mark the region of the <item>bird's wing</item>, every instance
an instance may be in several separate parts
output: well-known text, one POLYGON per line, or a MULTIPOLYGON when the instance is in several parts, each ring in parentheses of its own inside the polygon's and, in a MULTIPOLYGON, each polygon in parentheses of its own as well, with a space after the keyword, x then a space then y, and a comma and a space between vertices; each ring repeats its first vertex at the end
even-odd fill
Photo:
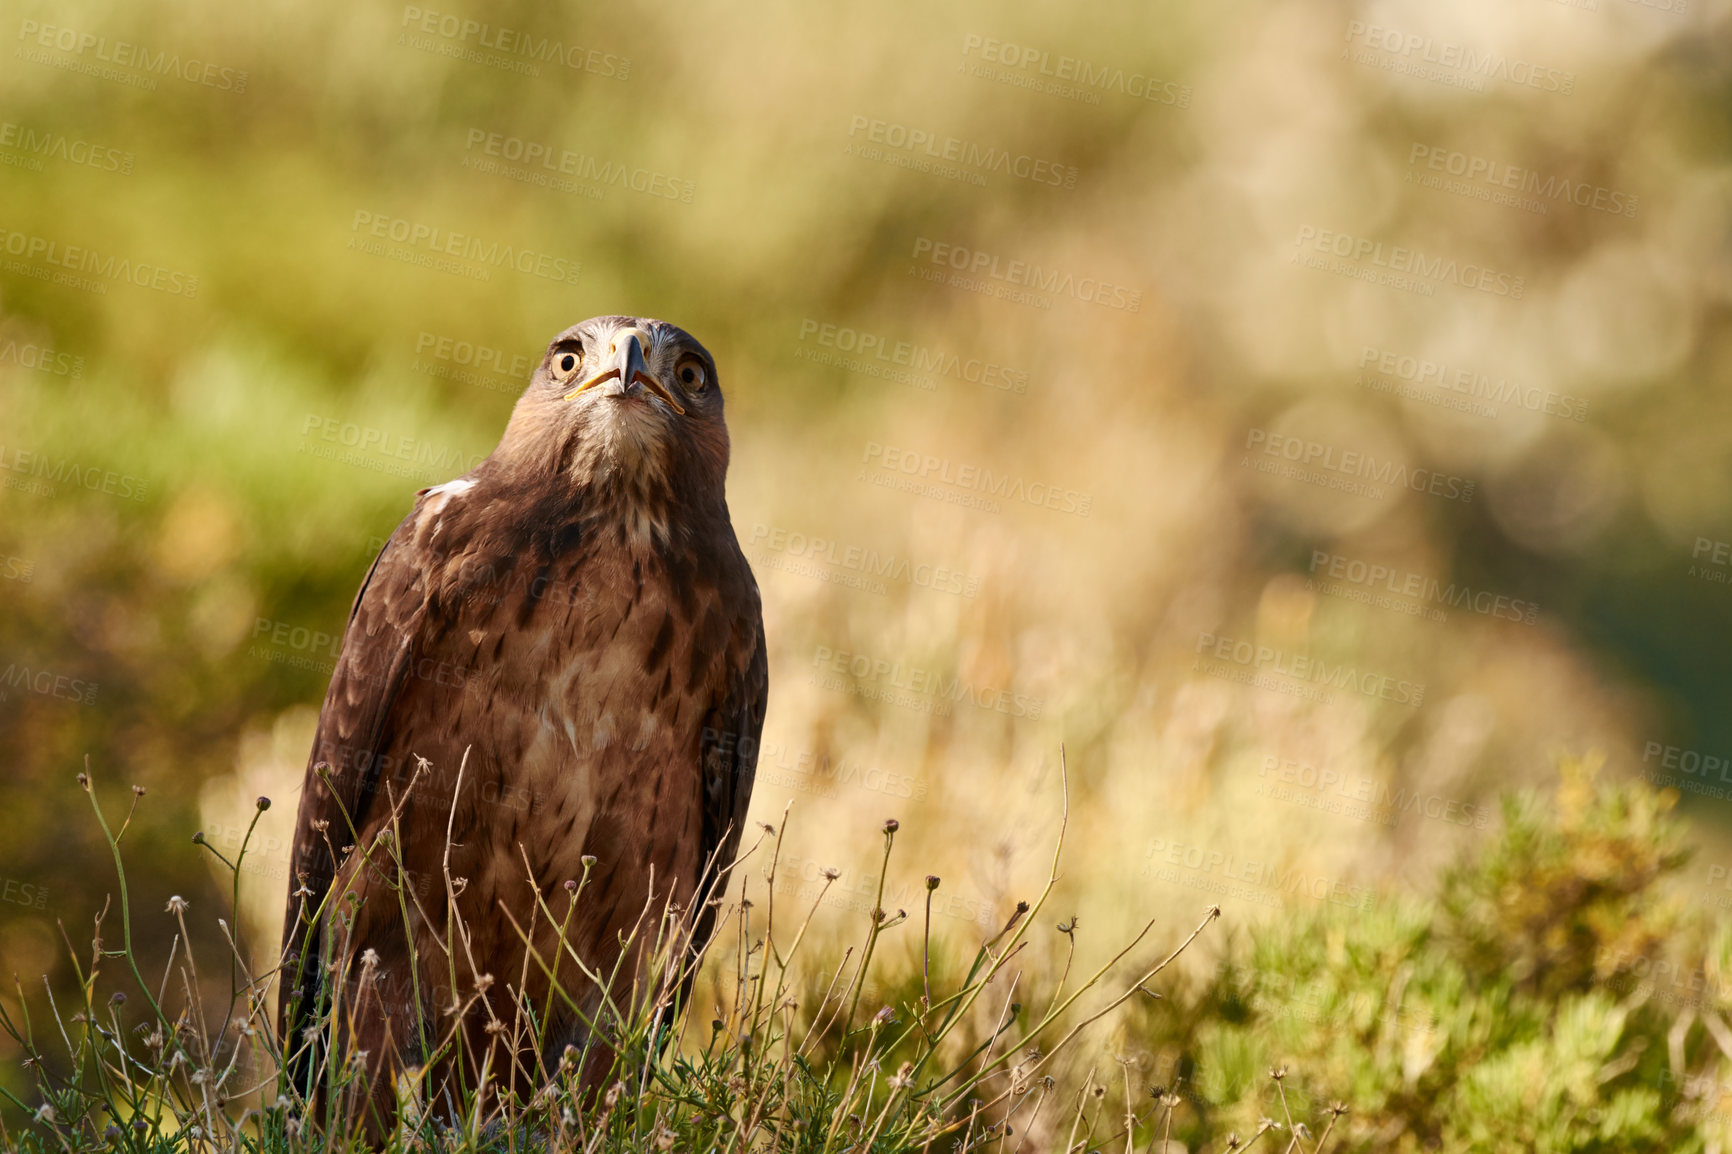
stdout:
POLYGON ((416 526, 425 505, 425 497, 385 544, 358 591, 319 719, 303 785, 291 858, 290 894, 285 915, 282 1020, 286 1047, 298 1045, 299 1020, 317 1005, 319 990, 319 910, 332 884, 342 848, 355 842, 372 809, 382 805, 379 775, 392 734, 393 709, 412 665, 428 612, 428 544, 417 538, 416 526), (297 1014, 292 1001, 298 991, 301 1009, 297 1014))
MULTIPOLYGON (((705 716, 700 746, 704 789, 700 857, 704 888, 700 897, 719 897, 726 881, 717 877, 731 866, 750 802, 768 696, 767 652, 761 614, 757 609, 754 589, 753 608, 744 627, 750 633, 735 650, 737 657, 730 665, 724 689, 705 716)), ((708 939, 714 920, 715 907, 706 905, 694 924, 694 945, 701 947, 708 939)))

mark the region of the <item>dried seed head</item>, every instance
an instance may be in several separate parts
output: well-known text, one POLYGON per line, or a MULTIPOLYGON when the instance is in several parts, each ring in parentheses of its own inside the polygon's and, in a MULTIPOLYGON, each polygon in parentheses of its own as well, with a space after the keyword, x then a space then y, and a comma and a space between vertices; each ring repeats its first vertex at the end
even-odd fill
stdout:
POLYGON ((174 895, 170 897, 166 906, 166 911, 178 915, 183 913, 191 905, 185 899, 178 895, 174 895))
POLYGON ((890 834, 894 834, 899 828, 899 820, 892 818, 885 820, 883 828, 885 833, 890 834))
POLYGON ((90 780, 87 773, 81 772, 76 775, 76 781, 87 793, 90 789, 90 780))
POLYGON ((939 887, 941 879, 936 875, 927 875, 925 879, 926 890, 930 891, 934 891, 939 887))
POLYGON ((841 871, 833 867, 824 867, 821 871, 821 875, 827 880, 835 881, 839 876, 841 871))
POLYGON ((143 797, 146 793, 145 787, 135 784, 130 787, 135 797, 143 797))

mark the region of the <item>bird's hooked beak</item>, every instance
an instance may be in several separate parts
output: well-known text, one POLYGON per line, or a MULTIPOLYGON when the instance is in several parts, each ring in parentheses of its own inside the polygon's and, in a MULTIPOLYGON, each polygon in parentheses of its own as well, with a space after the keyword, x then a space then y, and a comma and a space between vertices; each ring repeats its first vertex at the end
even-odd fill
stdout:
POLYGON ((621 382, 616 393, 629 394, 636 385, 640 384, 660 397, 678 414, 685 415, 685 410, 675 397, 672 390, 648 370, 643 354, 643 347, 649 336, 637 327, 618 331, 612 336, 608 356, 601 371, 587 379, 565 395, 564 400, 571 400, 592 387, 614 380, 621 382))

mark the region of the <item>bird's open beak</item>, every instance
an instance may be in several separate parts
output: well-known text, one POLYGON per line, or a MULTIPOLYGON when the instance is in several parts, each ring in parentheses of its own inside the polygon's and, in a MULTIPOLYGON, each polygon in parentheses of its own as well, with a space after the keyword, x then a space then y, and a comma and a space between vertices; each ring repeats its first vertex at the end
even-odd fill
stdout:
POLYGON ((684 415, 685 410, 675 397, 672 390, 646 369, 642 345, 647 336, 637 329, 627 329, 613 335, 608 359, 605 369, 585 380, 563 398, 569 401, 593 387, 612 380, 620 381, 619 393, 629 393, 634 385, 640 384, 660 397, 677 413, 684 415))

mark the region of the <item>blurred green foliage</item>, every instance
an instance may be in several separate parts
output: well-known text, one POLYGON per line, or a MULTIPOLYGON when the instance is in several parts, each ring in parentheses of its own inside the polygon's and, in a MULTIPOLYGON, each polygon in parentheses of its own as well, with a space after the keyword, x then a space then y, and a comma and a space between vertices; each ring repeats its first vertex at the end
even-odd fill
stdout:
POLYGON ((1676 877, 1688 854, 1671 794, 1598 780, 1594 763, 1568 762, 1556 794, 1506 797, 1501 828, 1445 873, 1433 901, 1381 899, 1365 910, 1328 906, 1261 927, 1189 1000, 1163 1011, 1153 1044, 1164 1026, 1183 1039, 1174 1049, 1195 1120, 1192 1139, 1255 1131, 1260 1115, 1286 1121, 1270 1072, 1285 1071, 1282 1086, 1295 1118, 1311 1122, 1337 1099, 1350 1108, 1335 1130, 1349 1150, 1546 1151, 1674 1151, 1706 1149, 1724 1140, 1727 1122, 1721 1091, 1732 1065, 1704 1018, 1722 1012, 1732 990, 1710 980, 1683 922, 1708 923, 1680 906, 1676 877))

